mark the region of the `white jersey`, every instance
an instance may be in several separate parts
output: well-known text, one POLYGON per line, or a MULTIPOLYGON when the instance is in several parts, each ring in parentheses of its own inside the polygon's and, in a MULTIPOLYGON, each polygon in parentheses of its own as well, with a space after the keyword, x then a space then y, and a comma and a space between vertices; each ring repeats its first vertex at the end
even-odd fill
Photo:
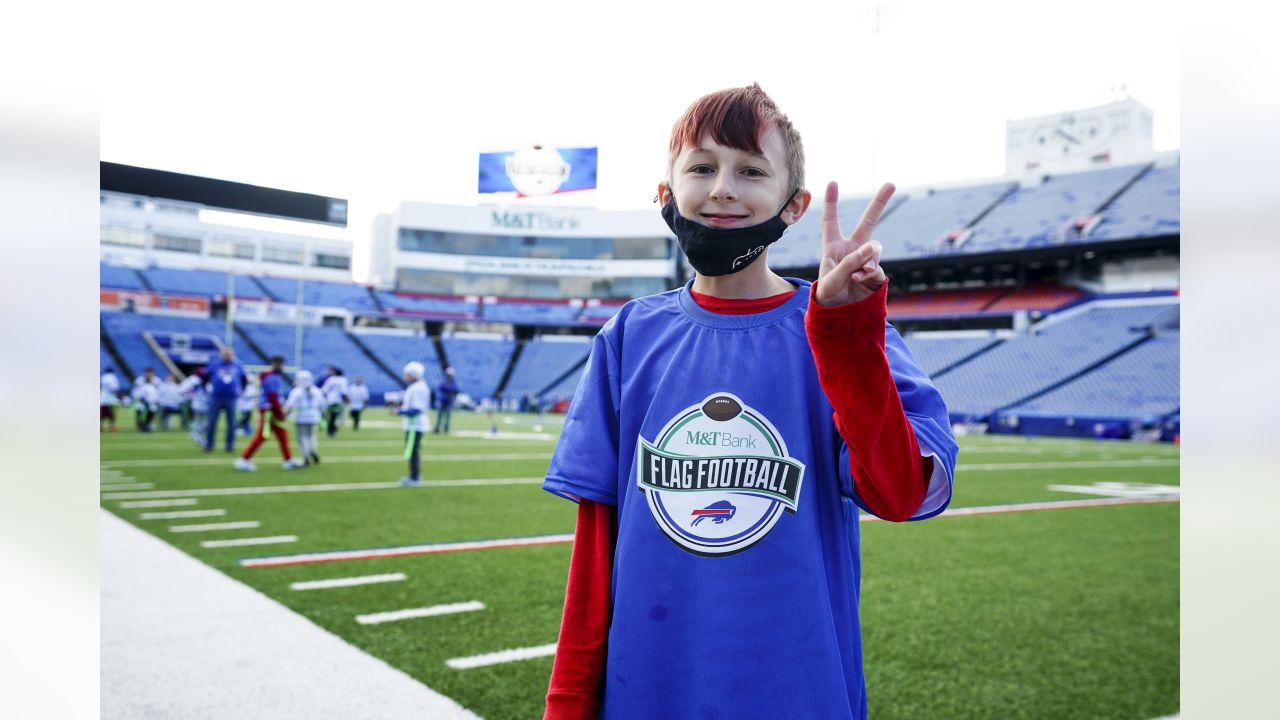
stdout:
POLYGON ((180 387, 177 383, 171 382, 164 382, 159 385, 158 390, 159 401, 162 407, 173 409, 179 408, 182 403, 182 392, 180 387))
POLYGON ((132 393, 134 399, 148 406, 154 407, 158 403, 159 395, 155 382, 147 382, 141 375, 135 382, 132 393))
POLYGON ((337 375, 331 375, 324 383, 322 389, 326 397, 327 402, 331 405, 344 403, 348 386, 347 380, 345 376, 337 375))
POLYGON ((325 396, 318 388, 310 385, 306 387, 294 387, 289 394, 285 402, 285 411, 297 410, 295 418, 297 424, 316 424, 320 422, 322 411, 327 403, 325 396))
POLYGON ((402 425, 404 430, 414 429, 421 434, 428 430, 427 417, 430 404, 430 390, 424 380, 417 380, 406 389, 401 404, 401 410, 420 410, 416 416, 404 416, 402 425))
POLYGON ((354 410, 363 410, 367 403, 370 396, 368 386, 362 383, 360 384, 352 384, 347 389, 347 395, 349 402, 349 409, 354 410))
POLYGON ((120 388, 119 381, 116 375, 112 372, 107 372, 102 375, 100 381, 100 404, 110 406, 118 405, 118 398, 116 394, 120 388))

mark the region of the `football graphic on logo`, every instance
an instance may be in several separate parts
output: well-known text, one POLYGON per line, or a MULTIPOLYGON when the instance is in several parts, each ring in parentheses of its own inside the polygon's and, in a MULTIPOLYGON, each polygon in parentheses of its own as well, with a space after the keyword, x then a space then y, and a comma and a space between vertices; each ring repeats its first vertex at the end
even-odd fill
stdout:
POLYGON ((715 421, 724 422, 737 417, 742 411, 742 407, 734 398, 726 396, 716 396, 706 401, 702 408, 705 415, 715 421))

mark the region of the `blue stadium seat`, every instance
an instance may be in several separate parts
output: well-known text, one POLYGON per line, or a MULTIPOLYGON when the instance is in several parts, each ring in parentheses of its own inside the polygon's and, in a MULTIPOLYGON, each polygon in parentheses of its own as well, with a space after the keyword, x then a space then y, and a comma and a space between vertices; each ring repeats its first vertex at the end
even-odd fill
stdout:
POLYGON ((455 376, 460 391, 468 394, 475 400, 492 397, 514 349, 515 341, 509 337, 500 338, 479 334, 455 333, 441 338, 450 363, 455 369, 455 376))
POLYGON ((109 265, 105 263, 100 263, 100 287, 105 288, 146 291, 147 289, 136 269, 109 265))
POLYGON ((1153 236, 1176 235, 1180 233, 1180 163, 1169 167, 1153 167, 1104 210, 1102 214, 1102 221, 1090 236, 1091 240, 1127 239, 1153 236))
MULTIPOLYGON (((152 287, 158 292, 202 296, 211 296, 226 295, 228 287, 228 274, 220 271, 200 270, 189 270, 155 267, 142 271, 152 287)), ((264 293, 248 276, 236 275, 234 279, 234 291, 238 297, 249 298, 264 298, 264 293)))
MULTIPOLYGON (((403 389, 403 383, 390 376, 363 352, 342 328, 323 326, 307 326, 303 328, 301 366, 312 372, 319 383, 323 380, 326 367, 331 365, 342 369, 348 380, 358 373, 369 388, 371 397, 380 398, 385 391, 403 389)), ((285 358, 286 365, 294 365, 298 360, 295 356, 295 326, 261 323, 237 323, 267 355, 279 354, 285 358)))
POLYGON ((376 356, 393 371, 400 372, 407 363, 414 361, 422 362, 426 370, 424 379, 433 390, 442 382, 443 374, 434 345, 428 337, 421 333, 399 332, 394 333, 381 330, 357 330, 352 333, 376 356))
POLYGON ((1000 340, 992 336, 972 337, 955 337, 945 333, 934 333, 922 332, 909 334, 903 337, 906 345, 926 373, 932 375, 984 349, 999 344, 1000 340))
POLYGON ((540 336, 526 342, 504 389, 504 397, 519 398, 527 394, 537 394, 566 372, 585 360, 591 349, 591 338, 584 336, 540 336))

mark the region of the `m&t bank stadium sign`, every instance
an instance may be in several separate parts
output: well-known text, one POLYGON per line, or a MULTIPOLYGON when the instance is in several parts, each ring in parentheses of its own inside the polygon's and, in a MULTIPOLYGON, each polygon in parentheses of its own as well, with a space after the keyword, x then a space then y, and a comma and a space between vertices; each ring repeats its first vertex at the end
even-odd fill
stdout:
POLYGON ((494 210, 491 216, 491 227, 512 230, 545 231, 564 231, 575 230, 579 228, 579 220, 572 215, 561 215, 539 211, 520 211, 494 210))

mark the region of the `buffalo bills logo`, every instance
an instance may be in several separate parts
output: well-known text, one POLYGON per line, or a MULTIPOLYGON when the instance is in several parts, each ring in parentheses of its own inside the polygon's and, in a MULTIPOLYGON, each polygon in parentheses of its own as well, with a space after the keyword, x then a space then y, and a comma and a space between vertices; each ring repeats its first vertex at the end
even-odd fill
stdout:
POLYGON ((694 509, 691 514, 695 518, 690 526, 696 526, 704 520, 710 519, 713 524, 722 524, 733 518, 736 512, 736 508, 726 500, 722 500, 713 503, 705 508, 698 509, 694 509))

